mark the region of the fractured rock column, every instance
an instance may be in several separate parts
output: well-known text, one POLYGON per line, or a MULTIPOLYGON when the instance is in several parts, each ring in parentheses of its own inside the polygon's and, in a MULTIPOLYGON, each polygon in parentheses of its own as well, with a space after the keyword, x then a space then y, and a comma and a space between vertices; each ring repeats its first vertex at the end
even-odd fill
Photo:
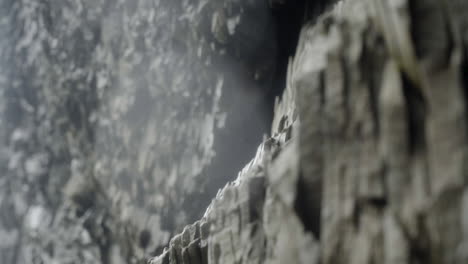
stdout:
POLYGON ((321 257, 323 263, 451 263, 463 263, 467 262, 466 247, 466 168, 466 76, 465 62, 466 46, 466 19, 457 15, 456 9, 468 10, 468 6, 458 1, 383 1, 344 1, 336 5, 330 13, 322 17, 316 25, 304 29, 300 46, 295 61, 295 81, 298 92, 301 126, 301 146, 321 142, 317 148, 311 146, 316 155, 309 155, 302 165, 304 179, 319 179, 323 181, 321 209, 321 257), (315 171, 306 169, 315 166, 315 171))

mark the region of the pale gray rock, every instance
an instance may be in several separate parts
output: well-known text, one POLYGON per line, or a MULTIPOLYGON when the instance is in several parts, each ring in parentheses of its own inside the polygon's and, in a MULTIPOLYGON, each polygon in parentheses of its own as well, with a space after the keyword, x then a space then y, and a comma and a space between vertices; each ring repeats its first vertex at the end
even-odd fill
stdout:
POLYGON ((223 188, 213 200, 200 222, 185 228, 183 232, 172 239, 168 247, 162 255, 151 260, 152 264, 163 263, 319 263, 320 255, 318 242, 312 232, 306 230, 296 206, 296 200, 298 199, 299 161, 298 143, 294 124, 298 121, 294 111, 295 99, 290 96, 292 92, 290 86, 277 104, 275 113, 291 123, 283 122, 282 129, 276 130, 275 136, 265 141, 258 149, 255 158, 244 167, 239 174, 237 179, 223 188), (185 238, 190 238, 190 242, 180 243, 181 237, 183 242, 185 238), (201 237, 190 235, 200 233, 201 237), (196 254, 183 254, 192 251, 196 254), (177 253, 182 251, 182 257, 177 253))
POLYGON ((466 185, 467 143, 467 37, 466 1, 406 0, 393 1, 377 0, 311 1, 209 0, 188 1, 60 0, 2 0, 0 11, 0 204, 0 262, 9 263, 140 263, 153 256, 149 263, 320 263, 327 264, 354 263, 467 263, 467 189, 466 185), (276 100, 272 121, 267 99, 284 89, 281 99, 276 100), (254 155, 254 148, 267 130, 271 131, 254 155), (291 39, 300 29, 298 44, 291 39), (241 165, 253 158, 234 178, 241 165), (286 72, 285 88, 280 73, 286 72))
MULTIPOLYGON (((287 87, 282 99, 276 103, 272 129, 271 147, 264 159, 255 159, 240 175, 252 175, 251 171, 261 173, 264 183, 260 199, 248 201, 255 205, 260 200, 263 208, 255 223, 259 226, 246 243, 234 243, 250 226, 236 220, 243 213, 232 213, 232 205, 243 198, 232 195, 243 191, 242 185, 228 184, 214 200, 207 213, 213 226, 206 237, 209 255, 207 263, 321 263, 326 264, 357 263, 466 263, 466 194, 467 107, 466 92, 466 20, 453 8, 466 10, 467 6, 458 1, 370 1, 346 0, 338 3, 316 21, 303 26, 296 54, 289 64, 287 87), (235 254, 251 247, 262 254, 246 260, 235 254), (263 164, 258 171, 252 164, 263 164)), ((288 1, 270 1, 279 5, 288 1)))
POLYGON ((135 263, 162 250, 174 232, 182 230, 183 226, 200 218, 209 201, 228 180, 233 180, 239 169, 255 153, 255 148, 269 129, 270 107, 265 99, 269 93, 276 61, 275 27, 267 3, 263 1, 215 1, 211 0, 189 1, 146 0, 130 1, 113 0, 43 1, 22 0, 18 1, 2 0, 0 24, 0 151, 0 231, 11 241, 0 246, 0 262, 5 263, 117 263, 135 263), (38 218, 37 207, 42 210, 38 218))

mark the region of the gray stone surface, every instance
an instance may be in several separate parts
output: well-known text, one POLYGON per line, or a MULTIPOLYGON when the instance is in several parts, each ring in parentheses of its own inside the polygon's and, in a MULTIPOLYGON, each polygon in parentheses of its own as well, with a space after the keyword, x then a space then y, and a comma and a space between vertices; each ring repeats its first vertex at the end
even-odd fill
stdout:
MULTIPOLYGON (((468 263, 468 205, 466 180, 467 138, 467 36, 466 1, 406 0, 342 0, 317 19, 314 14, 327 0, 305 10, 310 21, 303 24, 295 56, 289 59, 285 92, 275 105, 270 136, 265 138, 255 154, 247 154, 269 127, 267 107, 263 101, 277 72, 275 30, 267 1, 241 0, 158 1, 140 0, 136 1, 2 0, 0 11, 0 113, 0 259, 1 263, 141 263, 151 256, 150 264, 203 263, 334 263, 468 263), (253 155, 253 159, 234 177, 234 172, 253 155)), ((294 1, 268 1, 273 9, 294 1)))
MULTIPOLYGON (((228 185, 213 201, 207 218, 201 219, 214 225, 201 247, 208 246, 209 258, 204 263, 314 263, 332 264, 353 263, 467 263, 466 164, 467 160, 467 70, 466 18, 457 14, 468 9, 467 1, 428 1, 424 0, 378 1, 346 0, 337 4, 314 23, 304 24, 296 54, 289 64, 287 87, 282 100, 276 106, 272 129, 272 142, 275 147, 267 151, 266 159, 254 159, 253 164, 263 164, 261 174, 265 186, 256 190, 263 193, 260 197, 247 199, 255 207, 261 202, 263 208, 254 222, 258 227, 247 240, 242 240, 245 232, 250 232, 250 225, 235 220, 243 215, 232 208, 248 196, 231 195, 243 192, 244 186, 228 185), (235 254, 246 250, 263 253, 245 260, 235 254)), ((257 171, 254 166, 249 166, 239 178, 257 171)), ((170 263, 191 263, 173 259, 169 257, 170 263)), ((173 244, 168 250, 173 250, 179 245, 173 244)), ((162 263, 157 257, 152 263, 162 263)))
POLYGON ((213 200, 202 219, 191 226, 187 226, 181 234, 174 236, 162 255, 151 259, 150 263, 154 264, 173 263, 305 263, 319 263, 320 258, 319 245, 315 235, 305 227, 302 217, 296 205, 300 189, 298 187, 300 176, 300 157, 298 136, 299 130, 295 89, 288 85, 281 99, 276 102, 272 136, 259 146, 256 156, 240 172, 237 179, 224 187, 213 200), (188 230, 197 230, 190 233, 200 235, 190 236, 188 230), (190 251, 196 254, 183 254, 190 251))
POLYGON ((270 108, 264 97, 271 85, 276 56, 274 26, 267 3, 263 1, 195 1, 151 0, 124 1, 116 0, 20 0, 16 1, 2 0, 0 4, 0 140, 0 241, 0 263, 133 263, 161 250, 173 233, 199 218, 216 191, 235 175, 254 153, 263 136, 269 129, 270 108))
POLYGON ((174 237, 162 255, 151 259, 151 264, 173 263, 319 263, 319 246, 312 233, 306 231, 302 222, 295 209, 294 204, 297 193, 297 182, 299 175, 298 166, 297 141, 283 142, 280 136, 266 141, 260 146, 256 156, 241 172, 235 181, 226 185, 213 200, 202 219, 191 226, 187 226, 182 233, 174 237))

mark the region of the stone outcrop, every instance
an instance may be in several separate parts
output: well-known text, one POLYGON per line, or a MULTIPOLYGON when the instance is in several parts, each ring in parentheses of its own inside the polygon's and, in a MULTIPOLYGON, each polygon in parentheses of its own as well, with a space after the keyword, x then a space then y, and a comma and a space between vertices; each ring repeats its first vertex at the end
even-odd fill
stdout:
MULTIPOLYGON (((299 159, 298 142, 295 137, 291 138, 297 129, 294 116, 295 108, 293 104, 288 104, 284 101, 277 107, 277 116, 282 115, 282 129, 260 146, 255 157, 239 174, 237 179, 223 188, 213 200, 202 219, 194 224, 186 227, 181 234, 174 236, 162 255, 151 260, 151 264, 191 263, 319 263, 319 246, 312 232, 307 232, 295 205, 297 200, 299 177, 299 159)), ((290 94, 288 90, 285 94, 284 100, 290 94)))
POLYGON ((360 263, 467 263, 467 226, 468 220, 466 192, 467 134, 467 19, 459 14, 468 11, 467 1, 430 1, 422 0, 394 1, 376 0, 370 1, 346 0, 340 2, 315 22, 303 26, 295 58, 290 61, 287 86, 282 102, 277 105, 273 125, 272 138, 264 143, 273 142, 275 146, 258 164, 259 169, 250 166, 239 177, 238 184, 230 184, 213 200, 212 205, 198 225, 210 227, 208 232, 177 244, 186 232, 173 240, 162 256, 153 259, 151 263, 319 263, 327 264, 360 263), (182 258, 172 252, 191 252, 194 248, 200 251, 200 259, 189 254, 182 258), (255 196, 245 190, 256 185, 255 196), (265 183, 257 187, 259 179, 265 183))

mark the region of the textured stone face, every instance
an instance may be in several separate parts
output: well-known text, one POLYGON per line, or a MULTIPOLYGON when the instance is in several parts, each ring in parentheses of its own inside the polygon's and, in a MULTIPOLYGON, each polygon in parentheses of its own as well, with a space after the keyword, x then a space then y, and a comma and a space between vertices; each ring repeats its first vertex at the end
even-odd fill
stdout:
MULTIPOLYGON (((201 263, 360 263, 467 263, 467 189, 466 178, 467 138, 467 78, 460 75, 466 74, 466 17, 459 16, 459 9, 468 10, 467 1, 371 1, 347 0, 339 3, 314 23, 303 26, 295 58, 289 63, 286 92, 276 106, 271 138, 260 147, 263 158, 256 157, 241 173, 238 180, 226 186, 215 199, 201 222, 210 226, 209 232, 199 240, 192 241, 203 252, 208 251, 208 258, 201 258, 201 263), (256 177, 262 178, 263 186, 254 188, 260 196, 254 197, 244 193, 245 186, 254 186, 256 177), (265 148, 268 142, 275 147, 265 148), (250 232, 252 223, 256 232, 250 232)), ((192 263, 190 258, 181 260, 168 252, 184 251, 184 245, 172 242, 161 258, 154 259, 152 263, 192 263)))
POLYGON ((234 179, 239 169, 254 154, 255 148, 269 128, 269 106, 265 99, 275 66, 276 46, 272 17, 266 1, 198 1, 140 0, 136 1, 102 0, 57 1, 3 0, 1 4, 0 82, 1 120, 0 234, 11 242, 0 246, 1 263, 31 263, 34 258, 61 263, 68 259, 81 263, 131 263, 167 243, 171 233, 198 218, 218 189, 229 179, 234 179), (83 253, 81 246, 89 249, 83 253))
POLYGON ((343 0, 318 19, 315 14, 336 1, 174 0, 4 0, 0 1, 0 213, 0 263, 141 263, 152 255, 151 264, 202 263, 328 263, 468 263, 468 205, 466 181, 467 137, 467 30, 467 1, 405 0, 343 0), (280 84, 282 71, 287 72, 283 96, 275 104, 273 121, 265 98, 272 98, 280 84), (288 22, 301 26, 299 43, 289 42, 290 34, 288 22), (271 125, 271 136, 262 143, 254 155, 254 148, 271 125), (241 165, 254 156, 248 164, 235 176, 241 165), (289 61, 287 70, 279 67, 289 61), (306 24, 298 14, 310 20, 306 24))
POLYGON ((241 171, 237 179, 224 187, 213 200, 202 219, 192 225, 186 227, 182 233, 173 237, 169 245, 160 256, 151 259, 151 264, 187 263, 319 263, 319 245, 313 233, 307 230, 296 206, 299 192, 300 168, 299 164, 300 156, 298 141, 297 111, 295 101, 294 90, 287 89, 275 111, 275 119, 282 120, 281 128, 275 129, 273 137, 267 140, 259 146, 256 156, 241 171))

